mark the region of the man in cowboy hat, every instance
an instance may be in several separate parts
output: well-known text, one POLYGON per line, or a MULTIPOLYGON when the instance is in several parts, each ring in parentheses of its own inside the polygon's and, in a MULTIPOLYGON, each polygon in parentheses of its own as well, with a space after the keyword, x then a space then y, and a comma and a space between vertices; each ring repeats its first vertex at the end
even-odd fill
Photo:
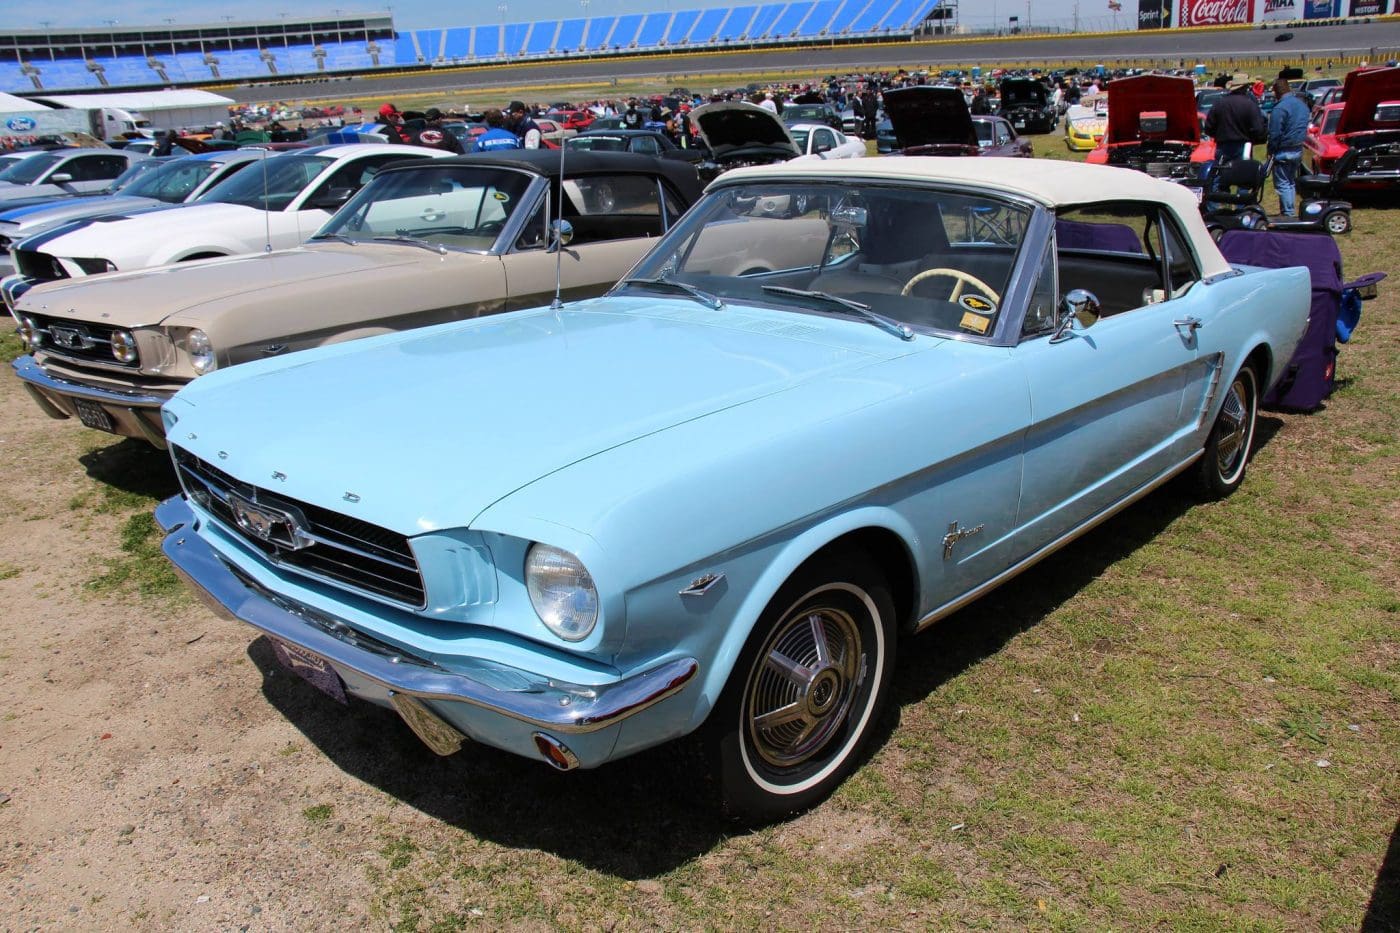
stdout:
POLYGON ((1216 141, 1216 160, 1220 165, 1246 156, 1248 144, 1264 142, 1268 136, 1268 126, 1259 105, 1251 91, 1251 82, 1247 75, 1236 75, 1228 86, 1228 92, 1217 99, 1207 115, 1204 128, 1205 133, 1216 141))

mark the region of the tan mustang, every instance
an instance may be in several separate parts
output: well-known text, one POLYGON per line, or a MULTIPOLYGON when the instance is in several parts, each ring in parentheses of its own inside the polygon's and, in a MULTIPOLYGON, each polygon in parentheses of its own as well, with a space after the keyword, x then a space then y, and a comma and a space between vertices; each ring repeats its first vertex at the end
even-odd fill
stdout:
POLYGON ((309 243, 298 248, 42 284, 23 294, 11 309, 30 354, 15 361, 14 368, 40 406, 55 418, 77 417, 88 427, 164 444, 159 407, 186 383, 208 371, 325 344, 548 303, 559 275, 565 300, 597 296, 612 286, 699 195, 695 171, 683 162, 626 154, 569 153, 561 181, 558 152, 525 152, 424 161, 384 170, 341 209, 309 243), (564 224, 555 228, 562 195, 564 224))

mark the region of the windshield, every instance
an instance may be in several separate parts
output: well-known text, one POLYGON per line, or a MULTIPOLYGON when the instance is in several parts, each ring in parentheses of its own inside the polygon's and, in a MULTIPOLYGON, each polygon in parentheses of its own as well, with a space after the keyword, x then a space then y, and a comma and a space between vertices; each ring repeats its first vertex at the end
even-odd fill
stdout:
POLYGON ((372 242, 378 237, 414 237, 436 246, 481 251, 492 247, 520 205, 532 176, 516 171, 458 166, 443 166, 390 173, 373 180, 332 217, 316 236, 349 238, 359 242, 372 242))
POLYGON ((248 169, 217 185, 201 199, 201 203, 228 203, 272 211, 283 211, 335 159, 318 156, 285 155, 270 155, 248 169))
POLYGON ((565 142, 569 149, 593 151, 622 152, 627 151, 627 143, 624 138, 616 136, 606 136, 589 134, 572 137, 565 142))
POLYGON ((42 153, 16 163, 0 173, 0 181, 4 181, 22 185, 32 184, 42 175, 64 158, 64 154, 42 153))
MULTIPOLYGON (((722 301, 774 307, 796 312, 847 315, 838 302, 785 295, 780 289, 818 291, 867 306, 876 313, 921 331, 982 337, 991 334, 1032 209, 988 196, 920 187, 841 183, 803 184, 769 181, 724 187, 705 196, 628 277, 688 284, 722 301)), ((647 284, 622 286, 644 290, 647 284)))
POLYGON ((826 113, 824 107, 811 105, 787 105, 783 111, 784 120, 799 122, 815 121, 820 122, 825 119, 826 113))
POLYGON ((140 177, 166 164, 162 159, 144 159, 134 163, 125 171, 110 183, 103 193, 108 194, 113 194, 128 188, 140 177))
POLYGON ((155 169, 129 183, 122 194, 137 197, 151 198, 170 204, 182 203, 203 181, 219 168, 219 164, 203 159, 179 159, 174 161, 158 165, 155 169))
POLYGON ((1327 134, 1335 133, 1342 114, 1342 108, 1337 108, 1328 112, 1325 117, 1321 132, 1327 134))

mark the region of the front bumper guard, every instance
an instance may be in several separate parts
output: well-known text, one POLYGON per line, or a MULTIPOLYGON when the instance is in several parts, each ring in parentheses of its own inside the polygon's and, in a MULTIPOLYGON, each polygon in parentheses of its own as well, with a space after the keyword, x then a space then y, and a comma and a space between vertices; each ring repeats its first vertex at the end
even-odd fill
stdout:
POLYGON ((347 669, 385 688, 392 705, 426 744, 442 755, 457 750, 462 733, 430 710, 421 700, 463 703, 525 723, 546 733, 586 734, 612 726, 680 692, 699 670, 694 658, 677 658, 630 677, 603 685, 572 684, 482 659, 462 658, 462 670, 449 670, 366 636, 333 616, 270 591, 222 559, 191 527, 196 517, 186 501, 178 495, 162 503, 156 510, 156 522, 168 533, 161 547, 179 574, 220 616, 246 623, 277 640, 297 646, 340 668, 347 669))

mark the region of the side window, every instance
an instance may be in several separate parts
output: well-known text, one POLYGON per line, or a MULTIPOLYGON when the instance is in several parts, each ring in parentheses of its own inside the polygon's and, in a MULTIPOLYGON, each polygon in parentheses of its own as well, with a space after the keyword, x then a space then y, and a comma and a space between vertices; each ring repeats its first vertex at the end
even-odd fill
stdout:
POLYGON ((1042 260, 1040 269, 1023 324, 1021 333, 1023 339, 1049 334, 1054 329, 1058 299, 1056 280, 1057 265, 1055 245, 1053 241, 1042 260))
POLYGON ((1125 202, 1093 203, 1060 210, 1055 225, 1058 286, 1061 293, 1077 288, 1086 289, 1098 297, 1104 317, 1163 301, 1168 292, 1158 218, 1158 208, 1149 202, 1125 202))
POLYGON ((372 179, 379 170, 389 164, 416 156, 394 153, 383 155, 376 155, 348 163, 339 168, 325 181, 321 184, 313 198, 339 188, 347 188, 357 191, 372 179))
POLYGON ((1162 212, 1160 216, 1163 245, 1162 254, 1168 268, 1169 281, 1166 286, 1168 294, 1173 298, 1180 297, 1200 278, 1194 256, 1187 244, 1186 239, 1168 213, 1162 212))
POLYGON ((814 146, 813 151, 819 153, 829 151, 834 147, 834 142, 832 134, 829 130, 819 129, 814 133, 814 146))
POLYGON ((92 156, 83 156, 71 159, 59 168, 57 172, 70 174, 74 181, 89 181, 108 180, 116 178, 126 167, 125 160, 109 156, 94 155, 92 156))
POLYGON ((1008 144, 1011 139, 1011 135, 1007 128, 1004 124, 997 123, 995 131, 995 142, 998 146, 1008 144))
POLYGON ((543 249, 548 242, 548 223, 550 219, 545 211, 550 201, 541 195, 537 208, 530 214, 530 219, 523 229, 515 244, 514 249, 518 251, 543 249))
POLYGON ((660 185, 666 213, 667 228, 675 224, 685 212, 686 208, 682 201, 663 181, 660 185))
POLYGON ((660 147, 656 140, 650 137, 642 136, 633 138, 631 151, 635 153, 653 155, 661 153, 660 147))
POLYGON ((564 215, 574 226, 574 243, 579 244, 640 237, 660 236, 662 229, 660 197, 655 177, 640 175, 590 176, 563 180, 562 186, 565 197, 564 215))

